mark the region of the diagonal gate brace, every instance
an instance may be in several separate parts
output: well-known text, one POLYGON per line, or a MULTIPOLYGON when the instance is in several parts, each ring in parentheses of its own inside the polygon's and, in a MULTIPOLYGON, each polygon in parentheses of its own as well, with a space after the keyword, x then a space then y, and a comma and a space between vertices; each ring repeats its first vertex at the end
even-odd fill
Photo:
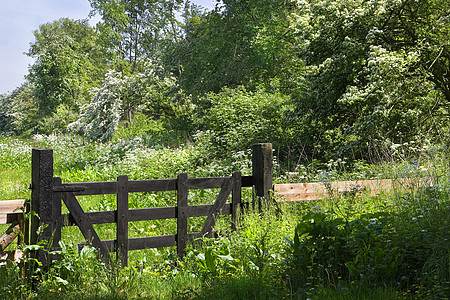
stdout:
POLYGON ((214 204, 210 208, 207 218, 201 231, 201 235, 211 237, 212 235, 212 229, 215 224, 217 216, 219 215, 232 191, 233 187, 233 183, 231 178, 224 182, 214 204))
POLYGON ((83 235, 87 242, 91 243, 93 247, 97 248, 101 257, 107 262, 109 263, 109 252, 104 243, 103 244, 93 227, 88 216, 84 212, 73 193, 64 193, 63 200, 70 213, 73 217, 76 223, 83 235))

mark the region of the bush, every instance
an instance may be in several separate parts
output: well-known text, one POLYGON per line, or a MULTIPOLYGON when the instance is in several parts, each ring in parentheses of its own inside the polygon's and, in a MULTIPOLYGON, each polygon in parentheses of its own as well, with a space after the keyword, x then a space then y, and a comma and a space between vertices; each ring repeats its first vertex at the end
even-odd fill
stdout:
POLYGON ((206 146, 211 153, 211 155, 224 157, 228 155, 230 151, 243 151, 251 148, 252 144, 265 142, 280 143, 283 137, 285 128, 283 125, 283 112, 288 106, 288 98, 282 94, 265 92, 264 90, 259 90, 255 92, 249 92, 242 87, 235 89, 225 89, 221 92, 216 94, 212 93, 208 94, 199 109, 203 110, 198 114, 202 117, 198 124, 202 130, 202 135, 206 136, 206 146))

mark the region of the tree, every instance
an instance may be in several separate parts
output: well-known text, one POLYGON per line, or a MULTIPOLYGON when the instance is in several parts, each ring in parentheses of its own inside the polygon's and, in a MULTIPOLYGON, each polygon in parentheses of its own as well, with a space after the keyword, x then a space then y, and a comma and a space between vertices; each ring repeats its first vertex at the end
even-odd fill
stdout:
POLYGON ((8 95, 0 95, 0 132, 7 134, 21 135, 33 133, 36 129, 39 119, 33 95, 33 88, 27 81, 8 95))
POLYGON ((34 89, 34 94, 38 107, 38 111, 41 118, 48 117, 52 115, 60 105, 64 105, 72 110, 77 111, 79 106, 87 101, 89 97, 88 90, 99 83, 103 76, 105 62, 103 49, 99 46, 97 33, 90 27, 87 20, 72 20, 64 18, 42 25, 34 32, 35 40, 31 45, 28 55, 36 60, 30 68, 28 78, 34 89))
POLYGON ((294 85, 302 69, 302 64, 295 54, 295 47, 294 32, 291 27, 291 14, 295 13, 297 7, 294 1, 264 0, 246 1, 224 0, 222 6, 216 6, 215 10, 204 15, 198 13, 188 17, 186 22, 185 39, 180 43, 176 53, 180 58, 182 71, 180 78, 181 86, 190 93, 201 94, 209 92, 218 92, 224 87, 234 88, 241 85, 253 90, 259 85, 280 87, 285 90, 289 90, 294 85))
POLYGON ((417 139, 427 129, 426 119, 446 112, 436 108, 448 108, 449 98, 447 98, 450 61, 448 56, 449 8, 448 1, 435 0, 423 1, 395 1, 391 0, 375 1, 359 1, 341 0, 332 2, 312 0, 304 3, 305 18, 306 22, 297 22, 298 45, 305 45, 300 53, 308 68, 305 84, 299 87, 293 97, 297 103, 296 115, 301 128, 301 136, 310 146, 310 151, 316 150, 323 154, 364 153, 370 146, 383 147, 392 143, 403 143, 417 139))
POLYGON ((182 0, 118 0, 114 1, 104 0, 90 0, 92 9, 91 15, 98 13, 102 17, 103 21, 98 26, 105 48, 109 50, 110 58, 118 70, 127 73, 141 72, 143 65, 148 58, 154 59, 162 54, 168 43, 177 42, 181 31, 175 14, 181 10, 182 0))
POLYGON ((106 74, 104 82, 100 88, 94 88, 91 90, 92 96, 92 101, 81 108, 81 113, 77 121, 69 125, 68 129, 81 134, 92 140, 106 141, 112 137, 117 128, 121 118, 122 104, 122 99, 121 95, 125 85, 125 80, 121 74, 112 70, 106 74))
MULTIPOLYGON (((93 140, 105 141, 111 139, 116 131, 121 121, 130 124, 133 120, 133 116, 137 111, 141 119, 144 116, 149 119, 159 122, 162 126, 170 127, 170 125, 176 125, 180 118, 188 116, 187 111, 191 111, 190 103, 180 95, 175 87, 175 78, 166 76, 159 66, 148 61, 144 66, 144 72, 126 76, 119 72, 112 70, 108 72, 102 86, 91 90, 92 96, 92 101, 82 107, 80 116, 77 121, 70 125, 71 130, 80 133, 93 140)), ((142 124, 146 122, 140 120, 142 124)))

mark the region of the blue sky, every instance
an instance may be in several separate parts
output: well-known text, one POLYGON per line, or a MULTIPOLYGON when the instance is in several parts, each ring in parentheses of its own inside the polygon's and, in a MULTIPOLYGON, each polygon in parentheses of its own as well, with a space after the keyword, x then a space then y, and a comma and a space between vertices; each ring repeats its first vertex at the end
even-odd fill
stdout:
MULTIPOLYGON (((33 60, 24 54, 29 48, 30 43, 34 41, 33 31, 38 29, 39 25, 56 20, 62 17, 66 17, 74 19, 80 19, 87 18, 90 10, 89 0, 0 0, 0 94, 10 92, 24 82, 24 77, 28 72, 28 66, 33 63, 33 60)), ((202 6, 208 9, 213 9, 217 0, 191 0, 191 2, 202 6)))

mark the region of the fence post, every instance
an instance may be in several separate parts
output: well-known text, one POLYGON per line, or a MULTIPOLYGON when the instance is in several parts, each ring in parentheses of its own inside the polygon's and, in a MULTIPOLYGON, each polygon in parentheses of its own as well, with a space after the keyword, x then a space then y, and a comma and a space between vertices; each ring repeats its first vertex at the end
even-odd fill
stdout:
POLYGON ((128 263, 128 252, 129 248, 128 233, 128 226, 129 214, 128 210, 129 206, 128 201, 128 176, 122 175, 117 178, 118 185, 117 198, 117 238, 116 236, 117 242, 116 248, 117 258, 120 260, 123 267, 126 267, 128 263))
POLYGON ((188 237, 187 228, 187 211, 186 211, 188 203, 188 190, 187 183, 188 175, 185 173, 180 173, 177 178, 177 233, 176 237, 177 251, 178 257, 181 258, 184 256, 187 243, 187 235, 188 237))
MULTIPOLYGON (((34 211, 39 217, 32 216, 30 230, 30 244, 36 244, 40 241, 50 241, 52 236, 54 224, 52 219, 54 210, 53 205, 53 192, 52 188, 53 184, 53 150, 45 148, 39 148, 35 149, 32 149, 32 181, 31 186, 32 190, 31 195, 31 211, 34 211), (39 236, 36 234, 40 225, 47 225, 39 236)), ((43 250, 37 252, 32 255, 45 265, 47 261, 43 250)), ((52 245, 47 245, 47 249, 52 245)))
POLYGON ((255 193, 256 197, 262 198, 267 200, 270 198, 273 185, 272 181, 273 171, 273 158, 272 143, 261 143, 253 145, 252 150, 253 150, 252 157, 252 176, 254 181, 255 193))

